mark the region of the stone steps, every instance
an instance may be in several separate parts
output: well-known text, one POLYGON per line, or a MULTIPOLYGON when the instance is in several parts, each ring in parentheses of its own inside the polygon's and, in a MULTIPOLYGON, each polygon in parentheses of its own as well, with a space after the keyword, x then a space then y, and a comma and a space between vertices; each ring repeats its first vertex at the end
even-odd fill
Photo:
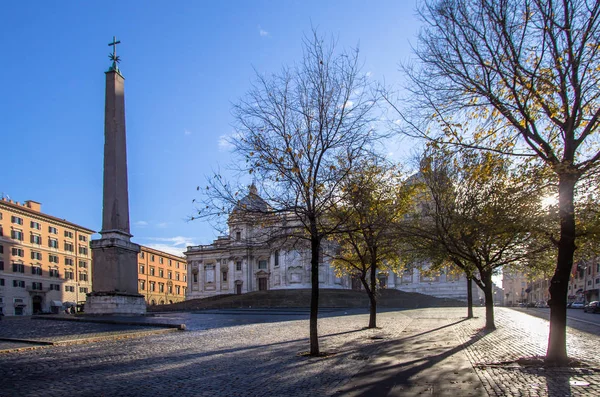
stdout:
MULTIPOLYGON (((167 305, 149 306, 148 312, 167 311, 182 311, 212 309, 255 308, 308 308, 310 304, 311 289, 298 289, 296 290, 280 290, 258 291, 240 295, 224 295, 185 301, 167 305)), ((407 309, 429 307, 459 307, 466 306, 465 302, 442 298, 438 298, 418 293, 411 293, 395 290, 380 290, 378 297, 378 307, 387 308, 403 308, 407 309)), ((319 307, 326 308, 369 308, 369 300, 365 291, 321 289, 319 296, 319 307)))

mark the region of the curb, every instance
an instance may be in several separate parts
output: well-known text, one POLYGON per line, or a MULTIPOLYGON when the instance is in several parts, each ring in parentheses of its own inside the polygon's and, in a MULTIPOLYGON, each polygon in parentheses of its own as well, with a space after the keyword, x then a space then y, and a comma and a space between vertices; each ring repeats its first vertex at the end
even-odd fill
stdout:
POLYGON ((33 316, 30 318, 37 320, 64 321, 81 322, 94 323, 109 324, 124 325, 143 326, 165 328, 177 329, 182 331, 186 329, 186 324, 153 323, 144 322, 136 321, 124 321, 111 319, 93 318, 85 317, 81 318, 75 317, 53 317, 37 316, 33 316))
POLYGON ((168 329, 163 329, 143 331, 100 336, 88 338, 54 341, 33 340, 13 338, 0 338, 0 341, 4 341, 33 344, 37 346, 27 346, 0 350, 0 354, 24 351, 50 347, 51 346, 65 346, 98 342, 111 340, 130 339, 158 334, 160 334, 177 331, 179 329, 173 328, 166 328, 168 329))

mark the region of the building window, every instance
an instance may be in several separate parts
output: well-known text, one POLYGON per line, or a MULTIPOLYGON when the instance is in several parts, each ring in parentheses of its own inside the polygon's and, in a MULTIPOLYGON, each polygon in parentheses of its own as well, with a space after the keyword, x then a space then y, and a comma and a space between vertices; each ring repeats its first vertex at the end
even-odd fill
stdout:
POLYGON ((164 292, 164 283, 159 283, 159 292, 162 293, 164 292))
POLYGON ((163 269, 159 269, 159 277, 164 278, 164 271, 163 269))
POLYGON ((152 281, 150 283, 150 291, 153 292, 155 291, 155 283, 156 282, 152 281))
POLYGON ((42 275, 42 268, 38 266, 32 266, 31 269, 33 275, 42 275))
POLYGON ((5 279, 1 278, 3 279, 0 279, 0 286, 5 286, 5 279))
POLYGON ((42 283, 40 282, 32 282, 32 289, 35 290, 42 290, 42 283))
POLYGON ((180 263, 178 262, 176 262, 176 268, 179 269, 180 263))
POLYGON ((73 286, 65 286, 65 291, 68 292, 75 292, 75 287, 73 286))
POLYGON ((32 244, 36 244, 41 245, 42 243, 42 237, 39 235, 32 234, 30 237, 30 241, 32 244))
POLYGON ((87 262, 83 260, 80 260, 79 263, 79 267, 82 268, 87 268, 87 262))
POLYGON ((168 279, 172 279, 172 272, 170 271, 168 271, 168 279))
POLYGON ((52 248, 58 248, 58 241, 57 239, 49 238, 48 243, 49 247, 52 248))
POLYGON ((173 260, 169 259, 169 266, 172 266, 172 261, 173 260))
POLYGON ((226 271, 222 273, 222 280, 223 282, 227 282, 227 273, 226 271))
MULTIPOLYGON (((0 242, 0 254, 4 253, 4 249, 2 244, 0 242)), ((1 233, 0 235, 1 237, 1 233)))
POLYGON ((71 238, 72 240, 73 236, 73 232, 65 230, 64 233, 64 237, 71 238))
POLYGON ((49 275, 50 277, 54 277, 58 278, 60 277, 59 272, 60 271, 56 268, 53 268, 49 269, 49 275))
POLYGON ((279 266, 279 254, 280 254, 279 250, 276 250, 274 254, 274 266, 277 267, 279 266))
POLYGON ((83 242, 87 242, 87 236, 85 235, 79 235, 78 238, 78 240, 83 242))
POLYGON ((12 254, 13 256, 24 257, 24 250, 19 248, 14 248, 13 246, 12 250, 12 254))
POLYGON ((242 269, 242 261, 237 261, 236 264, 236 271, 241 271, 242 269))
POLYGON ((60 285, 58 284, 50 284, 50 290, 60 291, 60 285))
POLYGON ((23 234, 21 230, 14 229, 12 230, 11 231, 11 238, 15 240, 23 241, 23 234))
POLYGON ((64 265, 65 264, 67 266, 73 266, 74 264, 74 260, 71 258, 69 258, 65 257, 64 265))
POLYGON ((74 274, 73 270, 69 269, 67 270, 65 270, 65 278, 71 280, 75 279, 74 278, 74 274))
POLYGON ((265 260, 259 260, 258 263, 258 269, 267 269, 267 261, 265 260))
POLYGON ((25 288, 25 281, 19 280, 13 280, 13 287, 24 288, 25 288))
POLYGON ((179 295, 180 295, 181 289, 179 285, 177 285, 176 288, 176 294, 179 295))
POLYGON ((32 229, 41 230, 41 226, 40 223, 34 221, 30 221, 30 226, 32 229))
POLYGON ((145 280, 139 280, 140 284, 140 290, 145 290, 145 280))
POLYGON ((50 226, 49 225, 48 231, 49 233, 54 234, 58 234, 58 231, 56 227, 50 226))
POLYGON ((159 263, 162 264, 163 264, 164 261, 162 257, 159 257, 159 263))
POLYGON ((193 282, 196 283, 198 282, 198 275, 197 273, 193 273, 193 282))
POLYGON ((155 256, 153 255, 151 255, 150 259, 153 263, 155 260, 155 256))
POLYGON ((80 287, 80 293, 86 293, 87 295, 88 291, 88 288, 86 287, 80 287))
POLYGON ((85 246, 81 246, 80 244, 79 249, 79 254, 82 255, 86 255, 87 257, 88 253, 88 248, 85 246))
POLYGON ((0 260, 0 270, 4 271, 4 261, 0 260))
POLYGON ((25 268, 24 265, 25 264, 13 263, 13 272, 20 273, 25 273, 24 268, 25 268))
POLYGON ((150 275, 153 276, 155 275, 155 269, 154 267, 150 267, 150 275))
POLYGON ((172 285, 169 285, 168 288, 168 293, 171 294, 173 293, 173 290, 172 285))
POLYGON ((180 281, 180 273, 176 272, 175 275, 175 279, 178 281, 180 281))
POLYGON ((23 219, 19 217, 15 216, 11 216, 11 223, 21 225, 23 225, 23 219))
MULTIPOLYGON (((187 277, 185 274, 183 277, 183 281, 186 282, 187 282, 187 277)), ((197 283, 197 280, 196 281, 197 283)))
POLYGON ((140 252, 140 258, 143 259, 144 259, 145 255, 144 256, 144 252, 140 252))
POLYGON ((240 231, 236 231, 235 236, 236 241, 240 241, 241 239, 241 233, 240 231))
POLYGON ((34 260, 42 260, 42 254, 39 252, 32 251, 31 254, 31 259, 34 260))
POLYGON ((80 272, 79 275, 79 279, 80 281, 84 281, 86 282, 88 281, 88 277, 87 273, 84 273, 80 272))
POLYGON ((72 252, 74 251, 73 244, 69 242, 65 242, 64 245, 64 250, 68 252, 72 252))
POLYGON ((52 263, 59 263, 59 259, 57 255, 54 255, 50 254, 49 257, 49 262, 52 263))
POLYGON ((139 267, 139 273, 141 274, 145 274, 145 266, 142 264, 140 264, 139 267))

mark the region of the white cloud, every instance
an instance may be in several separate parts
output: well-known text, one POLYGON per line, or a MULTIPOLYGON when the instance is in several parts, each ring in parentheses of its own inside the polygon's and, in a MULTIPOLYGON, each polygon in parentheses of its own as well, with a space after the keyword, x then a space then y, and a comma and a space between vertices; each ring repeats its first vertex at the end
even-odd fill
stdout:
POLYGON ((143 244, 145 246, 161 251, 169 253, 180 256, 183 256, 183 252, 187 250, 187 246, 197 245, 191 237, 179 236, 172 237, 152 237, 140 239, 151 241, 151 243, 143 244))
POLYGON ((183 253, 186 249, 185 247, 180 248, 171 246, 166 244, 145 244, 145 246, 156 250, 168 253, 173 255, 180 256, 184 256, 183 253))
POLYGON ((184 135, 185 135, 187 136, 192 134, 193 133, 189 130, 188 129, 184 129, 184 135))
POLYGON ((143 227, 148 226, 148 222, 146 221, 140 220, 142 221, 136 221, 134 225, 139 227, 143 227))
POLYGON ((260 36, 263 37, 269 36, 269 32, 264 30, 259 26, 258 27, 260 36))
POLYGON ((219 151, 223 152, 230 151, 234 148, 230 141, 230 136, 224 134, 219 137, 218 143, 219 151))
POLYGON ((159 222, 161 223, 157 223, 156 226, 158 228, 165 228, 170 224, 167 222, 159 222))

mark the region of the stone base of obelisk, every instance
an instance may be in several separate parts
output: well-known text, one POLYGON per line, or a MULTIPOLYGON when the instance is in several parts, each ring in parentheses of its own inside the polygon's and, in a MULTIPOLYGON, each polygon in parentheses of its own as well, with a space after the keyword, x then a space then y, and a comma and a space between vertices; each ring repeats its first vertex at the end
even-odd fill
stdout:
POLYGON ((146 313, 146 303, 143 295, 122 293, 118 292, 93 292, 88 294, 84 310, 86 314, 97 315, 142 315, 146 313))
POLYGON ((88 295, 84 311, 88 314, 94 314, 137 315, 146 313, 146 303, 143 295, 139 294, 138 289, 137 256, 140 250, 140 246, 127 240, 130 235, 117 231, 102 231, 103 238, 91 241, 93 267, 92 272, 93 291, 88 295))

